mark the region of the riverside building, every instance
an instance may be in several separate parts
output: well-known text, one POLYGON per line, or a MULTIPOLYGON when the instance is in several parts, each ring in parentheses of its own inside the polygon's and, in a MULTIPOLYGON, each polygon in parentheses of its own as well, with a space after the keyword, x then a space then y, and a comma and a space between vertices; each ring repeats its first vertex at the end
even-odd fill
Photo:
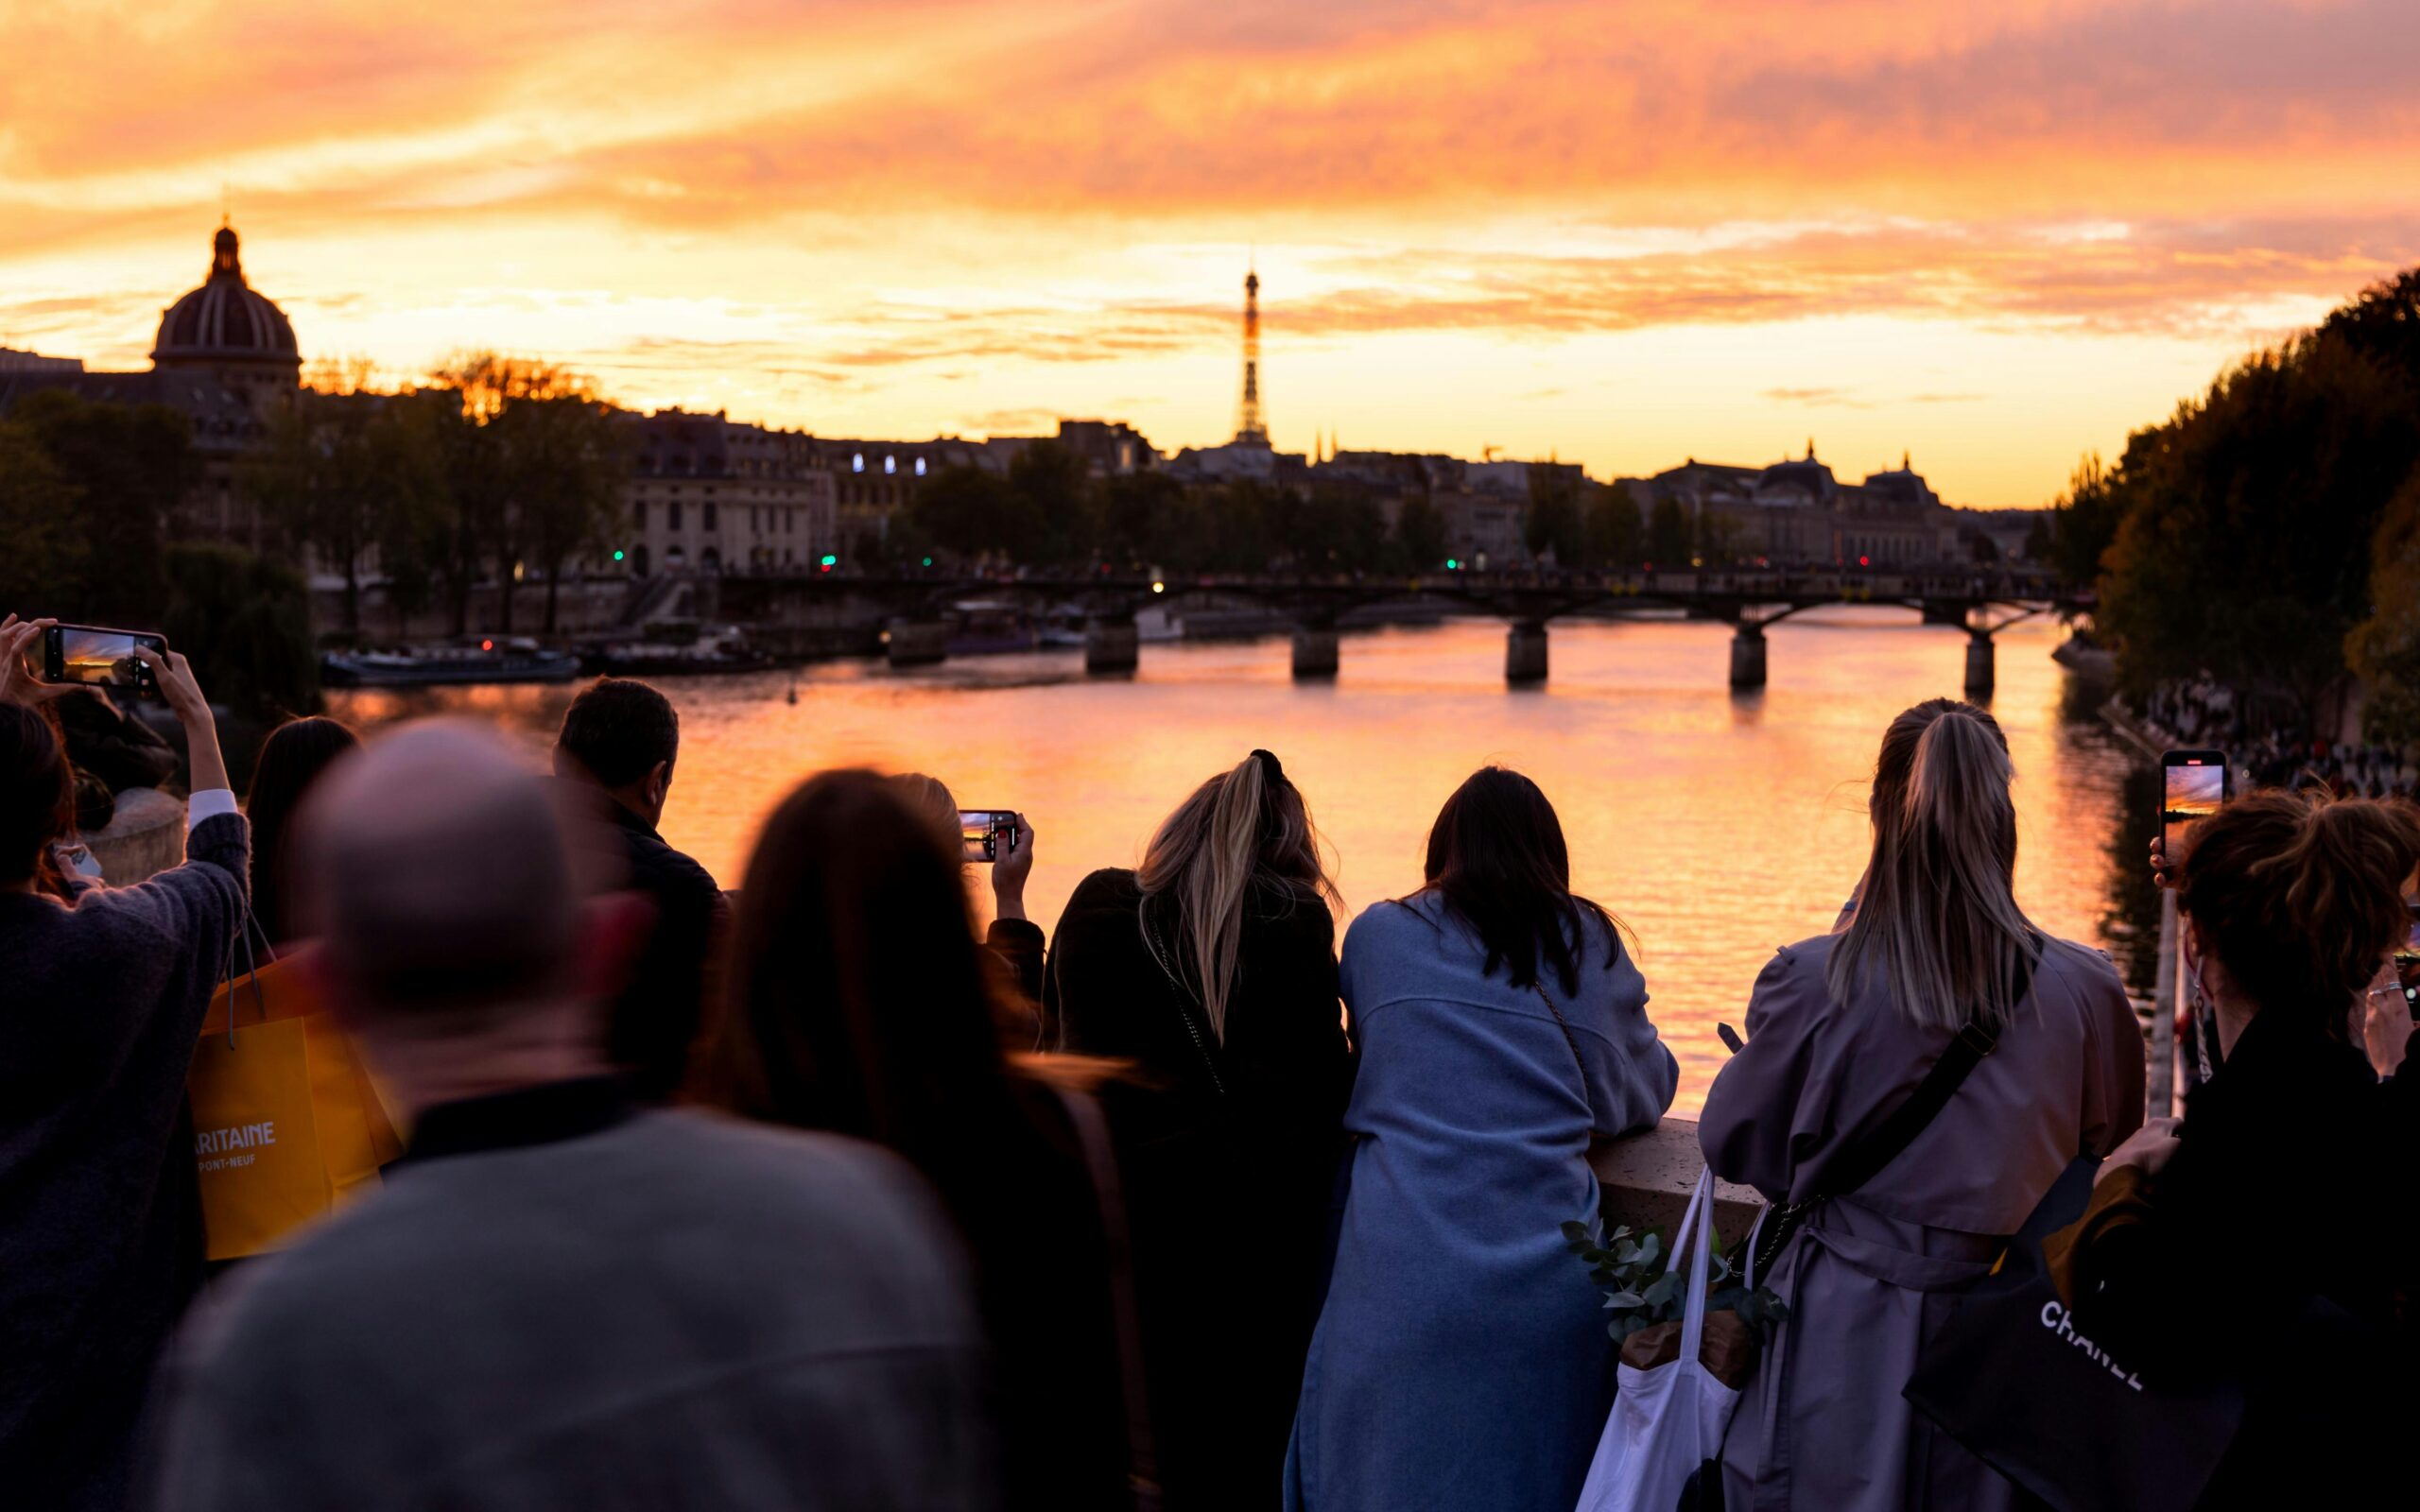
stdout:
POLYGON ((804 434, 731 421, 725 413, 692 414, 674 407, 647 415, 617 415, 631 442, 632 474, 624 490, 631 544, 623 550, 622 565, 634 576, 683 572, 726 573, 805 570, 838 549, 836 480, 819 456, 819 441, 804 434))

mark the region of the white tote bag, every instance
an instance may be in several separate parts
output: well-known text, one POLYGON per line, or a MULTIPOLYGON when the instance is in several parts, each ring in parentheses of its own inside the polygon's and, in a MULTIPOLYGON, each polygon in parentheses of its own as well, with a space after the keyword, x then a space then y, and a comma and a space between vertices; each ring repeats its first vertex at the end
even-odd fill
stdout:
POLYGON ((1718 1454, 1740 1393, 1720 1383, 1703 1366, 1701 1356, 1711 1254, 1714 1176, 1706 1169, 1674 1235, 1673 1263, 1687 1253, 1689 1271, 1678 1356, 1669 1363, 1645 1370, 1617 1366, 1617 1393, 1578 1503, 1578 1512, 1673 1512, 1686 1482, 1703 1461, 1718 1454))

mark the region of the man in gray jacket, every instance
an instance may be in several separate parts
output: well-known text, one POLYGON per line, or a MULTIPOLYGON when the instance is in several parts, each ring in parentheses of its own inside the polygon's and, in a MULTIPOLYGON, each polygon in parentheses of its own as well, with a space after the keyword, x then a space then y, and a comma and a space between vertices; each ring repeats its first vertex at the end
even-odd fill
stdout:
POLYGON ((461 727, 424 724, 380 741, 326 778, 300 831, 309 896, 320 912, 312 971, 413 1123, 407 1152, 379 1190, 247 1273, 199 1311, 166 1372, 152 1492, 166 1512, 301 1512, 304 1509, 981 1509, 994 1505, 977 1326, 953 1239, 907 1166, 864 1145, 693 1112, 636 1109, 606 1071, 600 1006, 616 988, 645 916, 613 896, 582 898, 581 865, 542 787, 487 736, 461 727))

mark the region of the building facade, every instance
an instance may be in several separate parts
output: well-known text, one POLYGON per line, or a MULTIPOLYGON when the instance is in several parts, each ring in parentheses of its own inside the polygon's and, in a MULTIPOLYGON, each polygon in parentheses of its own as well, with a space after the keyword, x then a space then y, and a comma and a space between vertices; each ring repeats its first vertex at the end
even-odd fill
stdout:
POLYGON ((835 478, 819 460, 812 437, 730 421, 726 414, 691 414, 676 409, 617 417, 631 442, 633 472, 625 490, 628 544, 621 564, 635 576, 685 572, 737 573, 807 570, 838 548, 835 478))
POLYGON ((1659 501, 1675 500, 1683 508, 1702 547, 1720 555, 1789 563, 1847 566, 1901 565, 1960 558, 1958 518, 1904 458, 1900 469, 1870 473, 1858 483, 1843 483, 1817 457, 1811 440, 1806 455, 1756 468, 1690 460, 1648 478, 1624 480, 1642 511, 1651 511, 1659 501))

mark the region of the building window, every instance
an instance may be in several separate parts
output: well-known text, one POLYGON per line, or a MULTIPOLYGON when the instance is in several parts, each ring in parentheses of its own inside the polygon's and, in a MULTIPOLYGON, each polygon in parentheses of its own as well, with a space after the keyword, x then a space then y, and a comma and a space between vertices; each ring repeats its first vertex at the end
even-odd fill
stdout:
POLYGON ((634 501, 633 513, 635 525, 638 530, 643 531, 647 528, 648 506, 644 497, 634 501))
POLYGON ((896 472, 895 457, 886 456, 884 460, 884 473, 892 474, 896 472))
POLYGON ((682 501, 676 498, 668 502, 666 507, 666 526, 668 530, 677 531, 683 529, 683 508, 682 501))
POLYGON ((920 457, 915 460, 914 467, 914 473, 918 476, 924 476, 926 472, 926 459, 920 457))
POLYGON ((649 556, 648 547, 642 544, 635 547, 631 554, 631 572, 637 576, 644 577, 648 575, 649 556))
POLYGON ((864 458, 862 453, 853 454, 853 462, 852 471, 856 472, 862 472, 864 469, 864 458))
POLYGON ((708 532, 715 532, 718 527, 718 512, 717 503, 709 498, 702 506, 702 528, 708 532))
POLYGON ((750 509, 750 528, 752 533, 761 533, 761 525, 759 509, 755 507, 752 506, 750 509))

